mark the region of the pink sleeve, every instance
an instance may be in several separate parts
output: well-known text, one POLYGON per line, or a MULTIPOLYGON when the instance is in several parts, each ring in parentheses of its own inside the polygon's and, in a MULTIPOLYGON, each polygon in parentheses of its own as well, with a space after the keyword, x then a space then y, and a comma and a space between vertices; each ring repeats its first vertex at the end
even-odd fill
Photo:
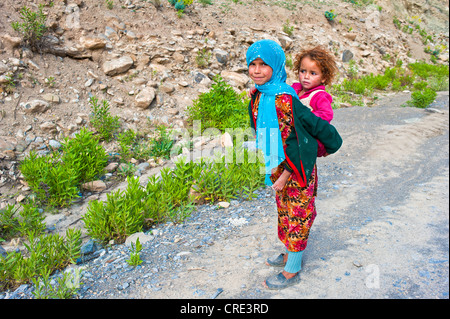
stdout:
MULTIPOLYGON (((331 106, 332 100, 331 95, 326 92, 319 92, 312 97, 310 104, 313 109, 312 113, 330 123, 333 118, 333 111, 331 106)), ((326 150, 323 144, 317 139, 318 145, 318 151, 317 156, 320 157, 324 156, 326 154, 326 150)))
POLYGON ((300 83, 296 82, 297 83, 293 83, 291 86, 296 92, 298 95, 300 91, 301 91, 302 87, 300 83))
POLYGON ((326 92, 319 92, 313 96, 310 103, 313 110, 312 112, 317 116, 330 123, 333 118, 333 111, 331 106, 332 100, 332 98, 330 94, 326 92))

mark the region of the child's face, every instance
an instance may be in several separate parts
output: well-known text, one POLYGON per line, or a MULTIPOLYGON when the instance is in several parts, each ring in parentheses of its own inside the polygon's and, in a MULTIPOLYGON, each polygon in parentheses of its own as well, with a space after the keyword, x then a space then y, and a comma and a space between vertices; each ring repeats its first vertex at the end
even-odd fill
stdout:
POLYGON ((304 90, 308 90, 323 84, 325 81, 321 70, 315 61, 312 60, 308 57, 304 57, 301 62, 299 72, 299 80, 304 90))
POLYGON ((272 76, 273 71, 271 67, 264 62, 261 58, 256 59, 250 63, 249 68, 249 75, 256 85, 262 85, 270 80, 272 76))

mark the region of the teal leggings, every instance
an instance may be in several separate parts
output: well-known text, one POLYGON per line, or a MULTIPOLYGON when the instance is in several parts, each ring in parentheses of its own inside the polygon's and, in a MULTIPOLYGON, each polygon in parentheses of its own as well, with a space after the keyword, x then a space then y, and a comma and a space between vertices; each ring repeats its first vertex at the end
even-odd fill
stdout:
POLYGON ((301 270, 302 255, 303 251, 295 252, 291 252, 286 250, 286 251, 288 255, 288 259, 286 264, 284 268, 285 271, 291 273, 296 273, 301 270))

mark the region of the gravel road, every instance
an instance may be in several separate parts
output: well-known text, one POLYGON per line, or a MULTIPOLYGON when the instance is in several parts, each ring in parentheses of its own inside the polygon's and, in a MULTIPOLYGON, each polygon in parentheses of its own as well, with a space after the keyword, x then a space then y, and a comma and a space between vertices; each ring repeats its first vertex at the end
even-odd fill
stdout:
MULTIPOLYGON (((193 303, 195 299, 339 299, 449 299, 449 92, 440 92, 435 102, 427 110, 400 106, 411 97, 407 93, 385 96, 374 107, 353 107, 336 110, 333 122, 345 141, 342 147, 335 155, 318 159, 319 187, 317 202, 318 215, 312 228, 298 285, 279 291, 265 290, 261 283, 267 277, 281 271, 263 264, 267 257, 283 250, 276 234, 276 206, 270 188, 260 190, 258 199, 248 202, 232 201, 229 208, 203 205, 182 225, 165 224, 153 231, 141 254, 143 264, 135 268, 125 263, 130 254, 126 244, 100 251, 102 256, 75 267, 83 269, 82 285, 77 298, 84 299, 188 299, 193 303)), ((177 306, 174 312, 182 311, 177 306)))

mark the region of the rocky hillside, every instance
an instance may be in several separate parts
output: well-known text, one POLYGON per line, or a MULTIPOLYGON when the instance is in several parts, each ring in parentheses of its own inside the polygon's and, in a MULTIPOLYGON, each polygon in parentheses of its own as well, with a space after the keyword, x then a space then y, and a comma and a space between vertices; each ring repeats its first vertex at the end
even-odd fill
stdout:
MULTIPOLYGON (((165 0, 14 0, 1 0, 0 6, 0 208, 19 199, 21 194, 26 194, 27 187, 22 185, 17 167, 20 160, 32 149, 44 150, 88 124, 90 96, 109 101, 111 114, 120 116, 123 128, 142 130, 162 123, 178 128, 183 127, 187 107, 202 92, 208 91, 214 75, 219 74, 239 92, 252 85, 246 71, 245 54, 247 47, 259 39, 270 38, 280 42, 289 58, 302 48, 322 44, 337 56, 340 71, 339 82, 346 78, 351 58, 357 63, 360 74, 381 73, 400 59, 404 65, 421 60, 430 61, 430 52, 440 50, 436 63, 448 63, 448 1, 427 0, 407 0, 397 1, 375 0, 373 4, 362 4, 370 1, 241 0, 212 0, 210 5, 197 0, 180 14, 165 0), (20 10, 25 6, 36 12, 40 4, 44 5, 43 9, 49 29, 41 52, 34 52, 23 45, 23 40, 10 24, 20 20, 20 10), (324 14, 328 10, 336 15, 333 21, 328 21, 324 14), (426 45, 423 39, 429 35, 426 45)), ((295 75, 290 71, 288 82, 295 82, 295 75)))

